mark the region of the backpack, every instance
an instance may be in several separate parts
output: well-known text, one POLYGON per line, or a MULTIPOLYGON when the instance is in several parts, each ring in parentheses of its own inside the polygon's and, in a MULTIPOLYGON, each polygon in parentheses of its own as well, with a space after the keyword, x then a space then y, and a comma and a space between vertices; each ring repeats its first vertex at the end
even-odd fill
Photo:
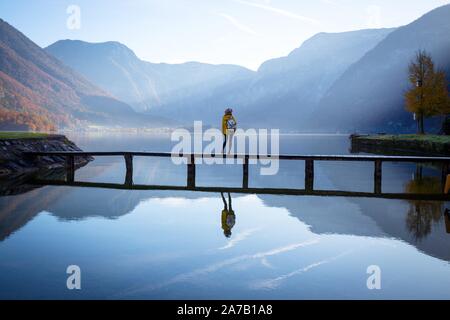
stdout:
POLYGON ((236 123, 234 119, 230 118, 231 119, 228 119, 226 124, 227 128, 228 129, 232 129, 232 130, 236 129, 236 123))
POLYGON ((235 224, 235 215, 233 214, 229 214, 228 216, 227 214, 226 221, 226 225, 231 229, 235 224))

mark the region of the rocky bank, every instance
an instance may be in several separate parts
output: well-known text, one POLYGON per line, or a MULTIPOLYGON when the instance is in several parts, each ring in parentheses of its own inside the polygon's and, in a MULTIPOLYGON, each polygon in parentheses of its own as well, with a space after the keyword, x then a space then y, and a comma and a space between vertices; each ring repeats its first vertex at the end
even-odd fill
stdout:
MULTIPOLYGON (((0 177, 6 177, 12 175, 35 172, 41 169, 50 169, 63 168, 66 163, 65 157, 59 156, 44 156, 37 159, 32 159, 25 156, 24 152, 43 151, 83 151, 63 135, 48 135, 50 136, 35 138, 26 138, 0 139, 0 177)), ((90 157, 75 157, 75 166, 79 167, 83 166, 93 159, 90 157)))

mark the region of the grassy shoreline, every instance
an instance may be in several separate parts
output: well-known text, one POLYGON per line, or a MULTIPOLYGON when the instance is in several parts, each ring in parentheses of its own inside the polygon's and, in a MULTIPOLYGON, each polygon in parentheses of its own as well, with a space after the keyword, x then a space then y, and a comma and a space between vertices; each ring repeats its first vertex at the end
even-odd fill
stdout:
POLYGON ((34 132, 30 132, 22 131, 24 132, 16 131, 0 131, 0 139, 6 140, 6 139, 10 140, 11 139, 36 139, 47 138, 51 137, 60 136, 61 135, 46 133, 34 132))
POLYGON ((438 135, 425 135, 413 134, 391 135, 388 134, 384 135, 380 135, 358 136, 360 137, 370 139, 388 141, 388 140, 395 141, 418 141, 422 142, 424 141, 432 143, 450 143, 450 136, 438 135))

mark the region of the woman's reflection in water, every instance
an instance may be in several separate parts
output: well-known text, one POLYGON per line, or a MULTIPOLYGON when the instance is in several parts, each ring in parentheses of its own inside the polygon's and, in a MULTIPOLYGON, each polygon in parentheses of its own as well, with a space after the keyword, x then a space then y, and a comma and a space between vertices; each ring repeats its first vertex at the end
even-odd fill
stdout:
POLYGON ((222 210, 221 219, 221 223, 224 234, 227 238, 231 237, 232 233, 231 230, 235 224, 235 214, 232 208, 232 204, 231 195, 232 194, 228 193, 228 205, 223 192, 221 192, 221 196, 224 204, 224 209, 222 210))

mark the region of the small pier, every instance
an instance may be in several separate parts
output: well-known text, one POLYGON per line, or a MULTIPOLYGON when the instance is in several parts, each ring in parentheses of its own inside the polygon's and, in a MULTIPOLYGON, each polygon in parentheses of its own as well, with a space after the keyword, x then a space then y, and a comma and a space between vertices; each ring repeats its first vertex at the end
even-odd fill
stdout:
POLYGON ((267 194, 325 196, 358 197, 417 200, 429 200, 450 201, 450 195, 444 192, 437 194, 384 193, 382 189, 383 163, 389 162, 406 163, 433 163, 440 164, 442 168, 442 183, 444 187, 448 180, 450 172, 450 157, 385 156, 355 155, 277 155, 279 156, 248 154, 221 155, 209 154, 178 154, 163 152, 58 152, 30 152, 25 155, 30 157, 53 156, 66 157, 66 168, 67 172, 65 181, 44 180, 34 179, 30 183, 42 185, 61 185, 79 187, 86 187, 135 190, 164 190, 210 192, 226 192, 256 194, 267 194), (316 189, 314 185, 314 169, 316 161, 373 162, 373 192, 362 192, 316 189), (305 165, 304 189, 268 188, 249 188, 249 166, 250 160, 260 160, 262 159, 300 161, 304 161, 305 165), (164 158, 181 157, 187 159, 186 186, 139 185, 133 183, 133 160, 135 156, 144 157, 160 157, 164 158), (204 187, 196 185, 196 159, 217 158, 219 157, 226 159, 240 159, 242 166, 242 187, 204 187), (103 183, 75 181, 75 160, 76 156, 93 157, 120 156, 124 158, 126 170, 123 184, 113 183, 103 183))

